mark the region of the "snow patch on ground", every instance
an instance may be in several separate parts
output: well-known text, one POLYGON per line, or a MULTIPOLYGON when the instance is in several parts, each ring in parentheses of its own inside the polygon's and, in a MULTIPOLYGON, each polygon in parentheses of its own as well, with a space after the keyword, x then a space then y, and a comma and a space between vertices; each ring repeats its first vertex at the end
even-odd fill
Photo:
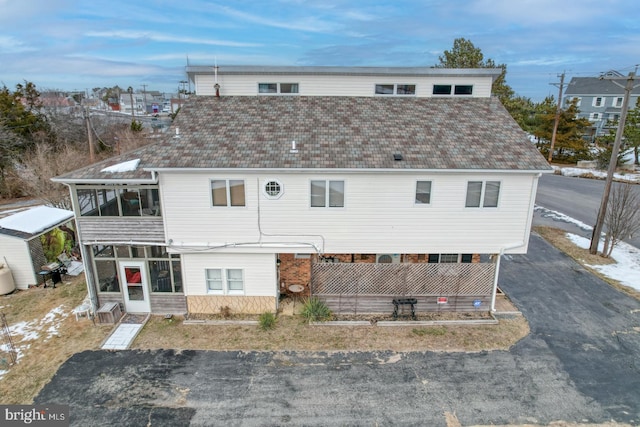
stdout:
MULTIPOLYGON (((599 265, 587 265, 591 268, 599 272, 607 277, 617 281, 624 285, 640 291, 640 250, 624 242, 619 242, 613 249, 611 256, 616 262, 615 264, 599 265)), ((590 247, 590 240, 584 237, 576 235, 571 233, 567 233, 567 237, 577 246, 581 248, 586 249, 590 247)), ((602 250, 602 242, 600 242, 599 250, 602 250)))
MULTIPOLYGON (((18 361, 24 356, 26 350, 28 350, 33 342, 42 339, 46 341, 53 337, 59 335, 59 329, 62 320, 68 317, 70 313, 66 311, 64 304, 54 308, 41 319, 37 319, 29 322, 23 321, 9 326, 9 330, 18 361)), ((0 351, 4 353, 9 353, 9 347, 5 342, 0 347, 0 351)), ((5 370, 0 370, 0 380, 8 372, 5 370)))

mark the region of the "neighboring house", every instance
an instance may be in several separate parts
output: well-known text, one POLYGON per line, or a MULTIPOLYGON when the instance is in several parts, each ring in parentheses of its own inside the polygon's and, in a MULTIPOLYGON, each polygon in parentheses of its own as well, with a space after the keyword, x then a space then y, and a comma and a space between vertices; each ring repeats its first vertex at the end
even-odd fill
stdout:
POLYGON ((43 278, 38 276, 43 266, 48 264, 40 237, 57 228, 73 222, 73 212, 61 209, 43 206, 39 206, 18 212, 12 213, 0 219, 0 262, 5 261, 11 270, 15 284, 18 289, 27 289, 31 285, 36 285, 42 282, 43 278))
POLYGON ((121 112, 131 114, 132 112, 132 106, 133 108, 133 115, 145 115, 145 106, 144 97, 142 93, 135 93, 130 94, 125 91, 120 93, 120 108, 119 106, 121 112))
POLYGON ((173 123, 174 130, 161 141, 54 179, 70 186, 90 292, 96 305, 119 301, 128 312, 181 313, 218 313, 227 307, 233 312, 258 313, 277 310, 280 295, 294 289, 324 299, 335 312, 393 312, 392 298, 409 297, 418 299, 417 310, 489 310, 494 305, 500 255, 527 251, 538 177, 551 168, 497 99, 490 97, 491 83, 501 70, 451 70, 423 68, 343 68, 285 67, 236 67, 215 69, 188 67, 188 75, 195 83, 196 95, 188 99, 173 123))
MULTIPOLYGON (((592 124, 588 137, 592 139, 598 136, 609 134, 612 125, 619 120, 624 97, 624 90, 628 77, 623 75, 616 71, 609 71, 602 76, 605 78, 595 77, 573 77, 567 87, 563 97, 563 105, 570 103, 573 99, 577 99, 577 105, 580 111, 577 117, 589 119, 592 124)), ((637 100, 640 95, 640 86, 632 90, 629 100, 629 109, 635 108, 637 100)))

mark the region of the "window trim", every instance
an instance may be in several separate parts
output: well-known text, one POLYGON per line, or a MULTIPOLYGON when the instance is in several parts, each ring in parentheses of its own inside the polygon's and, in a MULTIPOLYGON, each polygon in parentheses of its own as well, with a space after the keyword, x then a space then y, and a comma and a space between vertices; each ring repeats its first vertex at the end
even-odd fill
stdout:
POLYGON ((374 83, 374 96, 392 96, 409 97, 416 96, 417 90, 417 84, 411 83, 374 83), (398 86, 413 86, 413 93, 398 93, 398 86), (377 90, 379 86, 392 86, 392 93, 379 93, 377 90))
POLYGON ((605 97, 598 96, 594 96, 592 103, 592 106, 595 107, 602 107, 605 105, 606 99, 605 97))
POLYGON ((257 82, 257 91, 258 95, 265 96, 290 95, 299 95, 300 91, 298 82, 257 82), (276 85, 276 92, 260 92, 260 85, 276 85), (282 84, 287 85, 291 85, 291 87, 295 86, 296 90, 295 92, 282 92, 282 84))
POLYGON ((276 200, 283 196, 284 191, 284 187, 282 183, 279 179, 265 179, 263 182, 262 188, 262 192, 264 196, 268 199, 272 200, 276 200), (279 192, 276 194, 270 194, 267 187, 268 186, 272 183, 276 183, 279 187, 279 192))
POLYGON ((621 108, 624 101, 624 97, 614 97, 612 103, 612 107, 619 108, 621 108))
MULTIPOLYGON (((433 180, 426 180, 418 179, 415 182, 414 190, 415 188, 414 197, 414 205, 417 206, 430 206, 432 205, 433 193, 433 180), (419 183, 426 183, 428 182, 429 184, 429 190, 428 194, 429 200, 428 202, 419 202, 418 199, 418 187, 419 183)), ((422 194, 426 194, 424 193, 419 193, 422 194)))
POLYGON ((338 209, 345 208, 346 190, 346 185, 344 179, 310 179, 309 184, 309 207, 315 209, 338 209), (314 200, 313 195, 313 182, 320 182, 324 183, 324 204, 321 206, 314 206, 313 204, 314 200), (336 183, 334 182, 342 183, 342 205, 334 206, 331 205, 331 183, 336 183))
POLYGON ((246 295, 246 277, 244 268, 238 268, 206 267, 204 270, 205 290, 207 295, 246 295), (230 271, 240 271, 242 288, 242 290, 230 289, 229 284, 232 281, 238 281, 236 280, 231 280, 229 274, 230 271), (209 279, 208 271, 218 271, 219 273, 221 289, 211 289, 209 285, 213 279, 209 279))
POLYGON ((247 205, 246 202, 247 197, 246 192, 246 183, 244 179, 224 178, 211 178, 209 183, 210 205, 213 208, 246 208, 247 205), (241 181, 243 190, 243 205, 236 205, 232 204, 231 193, 231 188, 230 181, 241 181), (214 181, 225 181, 225 190, 226 204, 224 205, 220 204, 216 205, 214 203, 214 192, 213 185, 214 181))
POLYGON ((453 90, 453 96, 473 96, 474 89, 474 85, 472 84, 459 84, 461 85, 455 84, 453 90), (468 93, 464 92, 458 92, 458 88, 468 88, 469 92, 468 93))
POLYGON ((465 203, 464 207, 474 209, 495 209, 500 206, 501 194, 502 181, 498 180, 468 180, 467 183, 467 187, 465 195, 465 203), (480 194, 478 198, 478 205, 475 204, 471 205, 469 203, 469 188, 471 183, 481 183, 480 190, 480 194), (487 191, 487 183, 496 184, 497 182, 497 195, 496 199, 495 206, 491 205, 486 205, 487 201, 486 197, 487 191))

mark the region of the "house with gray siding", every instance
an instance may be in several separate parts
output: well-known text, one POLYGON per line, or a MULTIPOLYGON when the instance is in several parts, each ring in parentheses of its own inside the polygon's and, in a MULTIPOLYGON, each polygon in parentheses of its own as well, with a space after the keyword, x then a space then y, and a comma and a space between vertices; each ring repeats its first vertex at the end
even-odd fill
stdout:
POLYGON ((321 297, 335 312, 392 312, 395 298, 415 298, 417 311, 466 311, 493 309, 501 255, 527 252, 538 177, 553 170, 496 98, 490 96, 491 84, 500 71, 489 69, 466 70, 419 68, 261 67, 187 67, 187 73, 197 91, 186 102, 163 140, 53 179, 69 186, 87 273, 87 283, 95 305, 118 301, 127 312, 178 313, 259 313, 277 310, 280 297, 292 293, 321 297))
MULTIPOLYGON (((567 105, 576 98, 579 111, 578 117, 588 119, 592 124, 589 135, 590 138, 608 134, 612 124, 620 119, 621 110, 624 97, 624 89, 628 77, 614 70, 605 73, 602 77, 573 77, 567 87, 563 97, 563 105, 567 105)), ((631 92, 629 104, 629 109, 635 108, 640 92, 640 87, 636 87, 631 92)))

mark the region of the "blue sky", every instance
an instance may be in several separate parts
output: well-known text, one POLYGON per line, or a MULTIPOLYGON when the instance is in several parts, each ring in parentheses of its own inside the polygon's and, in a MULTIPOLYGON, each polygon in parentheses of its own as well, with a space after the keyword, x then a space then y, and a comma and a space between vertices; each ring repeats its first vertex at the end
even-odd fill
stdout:
POLYGON ((640 62, 640 18, 635 0, 460 0, 384 1, 334 0, 208 1, 196 0, 162 1, 0 0, 0 83, 12 89, 23 80, 34 82, 39 89, 83 90, 88 88, 118 85, 170 92, 177 90, 188 58, 192 65, 262 65, 415 66, 431 66, 438 63, 438 56, 452 47, 455 38, 463 37, 471 40, 489 58, 508 66, 507 81, 518 94, 540 101, 549 94, 557 95, 557 88, 549 83, 559 82, 558 75, 566 70, 567 77, 596 75, 613 68, 627 74, 640 62))

